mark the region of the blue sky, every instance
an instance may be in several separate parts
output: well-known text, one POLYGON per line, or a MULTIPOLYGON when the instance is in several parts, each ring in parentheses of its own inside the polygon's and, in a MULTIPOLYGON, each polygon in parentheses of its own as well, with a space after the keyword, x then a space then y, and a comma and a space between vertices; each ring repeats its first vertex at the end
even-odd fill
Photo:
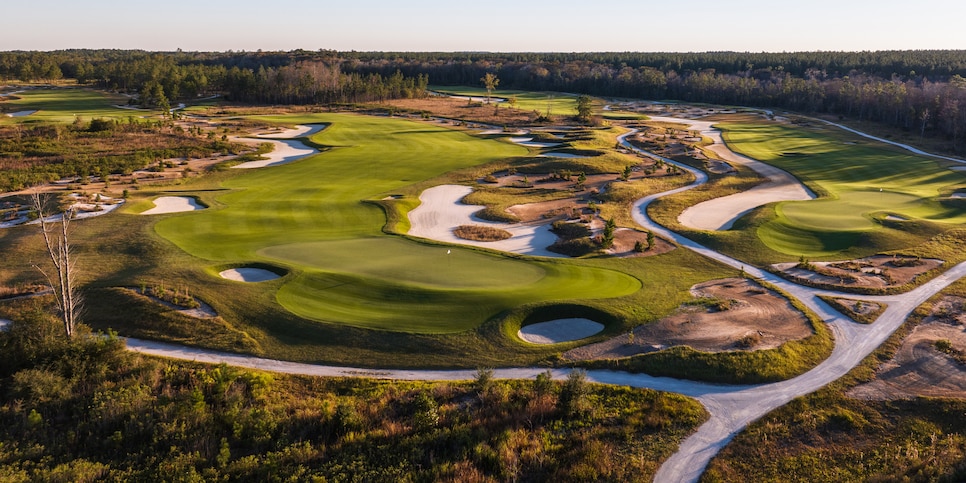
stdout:
POLYGON ((966 0, 878 1, 824 0, 801 2, 748 0, 728 1, 613 0, 602 2, 563 0, 554 1, 494 0, 472 2, 433 0, 386 1, 368 0, 193 0, 45 0, 41 2, 16 1, 0 6, 0 50, 49 50, 69 48, 108 48, 162 50, 264 50, 323 49, 373 51, 676 51, 748 51, 966 49, 966 31, 961 24, 966 15, 966 0))

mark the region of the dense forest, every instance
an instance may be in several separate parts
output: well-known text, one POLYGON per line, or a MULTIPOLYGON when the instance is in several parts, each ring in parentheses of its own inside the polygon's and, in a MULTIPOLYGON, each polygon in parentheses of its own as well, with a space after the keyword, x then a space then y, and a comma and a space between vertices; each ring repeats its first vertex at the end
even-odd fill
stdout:
POLYGON ((719 52, 699 53, 372 53, 321 51, 200 53, 103 50, 70 50, 51 52, 0 52, 0 79, 39 81, 68 78, 107 89, 141 93, 144 104, 170 99, 187 99, 210 94, 225 94, 230 100, 257 103, 312 103, 367 102, 424 95, 429 82, 438 85, 478 85, 486 72, 498 75, 501 88, 571 92, 599 96, 685 101, 787 109, 883 123, 923 135, 947 139, 953 152, 966 150, 966 51, 914 51, 754 53, 719 52))

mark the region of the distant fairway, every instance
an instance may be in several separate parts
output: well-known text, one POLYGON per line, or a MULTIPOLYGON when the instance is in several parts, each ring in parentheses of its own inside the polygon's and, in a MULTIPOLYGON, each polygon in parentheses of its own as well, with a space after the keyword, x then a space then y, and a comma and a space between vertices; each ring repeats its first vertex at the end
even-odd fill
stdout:
POLYGON ((931 159, 868 140, 861 140, 850 134, 831 128, 811 128, 759 123, 720 123, 724 138, 731 148, 741 153, 787 170, 820 191, 825 191, 829 197, 817 200, 781 203, 777 210, 778 218, 759 227, 758 235, 767 246, 783 253, 795 255, 823 256, 847 249, 864 238, 862 234, 884 229, 873 219, 873 215, 893 214, 905 219, 930 221, 953 226, 966 223, 966 210, 949 208, 936 201, 942 191, 966 185, 964 173, 943 168, 931 159))
MULTIPOLYGON (((498 90, 491 92, 491 97, 498 98, 516 97, 517 102, 513 108, 528 111, 535 111, 545 115, 549 104, 552 115, 576 115, 576 102, 577 96, 572 94, 509 90, 498 90)), ((454 87, 446 86, 444 87, 431 87, 432 90, 453 95, 477 97, 486 97, 486 89, 481 87, 472 87, 462 86, 454 87)))
POLYGON ((217 262, 270 261, 291 268, 296 272, 279 290, 278 301, 291 312, 309 319, 372 328, 424 333, 451 333, 473 328, 501 311, 540 301, 606 298, 632 294, 642 286, 638 279, 617 271, 572 265, 565 262, 534 262, 513 260, 463 249, 423 245, 381 233, 386 217, 380 208, 361 201, 380 198, 411 184, 452 170, 527 153, 525 148, 498 141, 480 139, 456 131, 398 119, 340 114, 322 114, 298 117, 269 117, 261 119, 283 123, 327 123, 332 125, 311 139, 334 149, 293 163, 246 172, 230 179, 224 185, 234 191, 218 197, 213 209, 174 216, 157 223, 156 231, 193 255, 217 262))
MULTIPOLYGON (((117 108, 112 105, 126 105, 128 98, 120 96, 110 96, 100 92, 87 89, 75 88, 60 88, 56 89, 33 89, 15 94, 19 99, 4 102, 7 110, 39 110, 36 114, 16 119, 21 122, 45 121, 52 122, 74 122, 75 116, 88 121, 93 118, 119 118, 136 117, 155 114, 160 111, 145 111, 117 108)), ((12 122, 11 118, 0 117, 0 121, 6 118, 6 122, 12 122)))

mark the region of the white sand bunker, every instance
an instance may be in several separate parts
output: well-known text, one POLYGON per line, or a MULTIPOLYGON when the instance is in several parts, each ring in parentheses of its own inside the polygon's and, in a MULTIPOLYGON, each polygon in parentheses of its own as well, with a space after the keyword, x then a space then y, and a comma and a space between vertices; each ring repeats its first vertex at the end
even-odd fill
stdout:
POLYGON ((277 132, 258 134, 257 137, 275 139, 291 139, 301 137, 307 137, 319 132, 326 128, 328 124, 315 124, 311 125, 299 125, 292 129, 284 129, 277 132))
POLYGON ((543 148, 559 146, 562 143, 557 143, 539 142, 533 141, 533 137, 512 137, 508 139, 511 140, 510 141, 523 146, 543 148))
POLYGON ((558 239, 550 230, 550 223, 519 223, 513 224, 490 222, 478 218, 472 215, 484 206, 462 204, 461 200, 473 191, 471 187, 459 185, 441 185, 424 190, 419 197, 421 204, 409 213, 411 227, 408 233, 411 235, 449 243, 478 246, 502 251, 536 256, 553 257, 564 257, 564 255, 551 252, 546 249, 558 239), (468 224, 485 225, 511 232, 511 238, 490 242, 483 242, 463 239, 454 235, 454 228, 468 224))
POLYGON ((232 167, 240 169, 250 169, 281 165, 304 158, 311 155, 319 153, 319 151, 306 145, 300 141, 291 138, 310 136, 326 128, 326 124, 317 124, 313 125, 299 125, 295 128, 257 135, 258 139, 246 138, 235 138, 239 141, 254 144, 269 142, 275 146, 271 152, 261 155, 267 159, 242 163, 232 167))
POLYGON ((220 277, 230 280, 244 282, 259 282, 277 279, 281 277, 277 274, 268 270, 248 267, 242 267, 233 269, 225 270, 219 273, 220 277))
POLYGON ((552 344, 578 340, 591 336, 600 332, 604 329, 604 325, 588 319, 580 318, 571 318, 569 319, 561 319, 528 325, 518 330, 518 337, 525 341, 535 344, 552 344))
POLYGON ((577 159, 588 158, 589 156, 571 153, 563 152, 548 152, 539 155, 539 157, 547 157, 566 158, 577 159))
POLYGON ((728 230, 742 216, 760 206, 777 201, 794 201, 814 199, 816 196, 797 179, 789 173, 776 167, 733 152, 724 142, 721 136, 721 131, 712 127, 714 121, 702 121, 669 117, 652 116, 651 121, 687 124, 689 130, 701 131, 702 136, 710 138, 714 143, 706 148, 715 153, 726 162, 748 167, 766 179, 766 181, 746 191, 702 202, 685 209, 678 218, 679 222, 687 227, 703 230, 728 230))
POLYGON ((37 112, 37 110, 26 110, 24 111, 20 111, 9 113, 6 114, 7 117, 23 117, 31 115, 37 112))
POLYGON ((161 214, 183 212, 205 209, 206 207, 198 203, 195 198, 191 197, 171 196, 164 196, 154 200, 155 207, 141 213, 143 215, 161 214))

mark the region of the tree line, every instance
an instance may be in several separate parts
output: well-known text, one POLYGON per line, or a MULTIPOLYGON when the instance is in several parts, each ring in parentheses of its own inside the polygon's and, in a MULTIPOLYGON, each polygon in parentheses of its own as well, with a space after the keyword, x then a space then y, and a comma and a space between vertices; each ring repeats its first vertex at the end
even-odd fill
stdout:
POLYGON ((144 101, 186 99, 209 94, 224 94, 231 100, 255 103, 317 104, 378 101, 393 98, 423 96, 430 79, 437 85, 476 85, 488 74, 498 76, 502 88, 570 92, 597 96, 728 104, 829 114, 882 123, 918 133, 948 139, 954 151, 966 151, 966 50, 848 52, 739 53, 733 52, 677 53, 411 53, 311 51, 269 52, 154 52, 106 50, 69 50, 50 52, 0 52, 0 79, 43 80, 70 78, 102 88, 141 93, 144 101))

